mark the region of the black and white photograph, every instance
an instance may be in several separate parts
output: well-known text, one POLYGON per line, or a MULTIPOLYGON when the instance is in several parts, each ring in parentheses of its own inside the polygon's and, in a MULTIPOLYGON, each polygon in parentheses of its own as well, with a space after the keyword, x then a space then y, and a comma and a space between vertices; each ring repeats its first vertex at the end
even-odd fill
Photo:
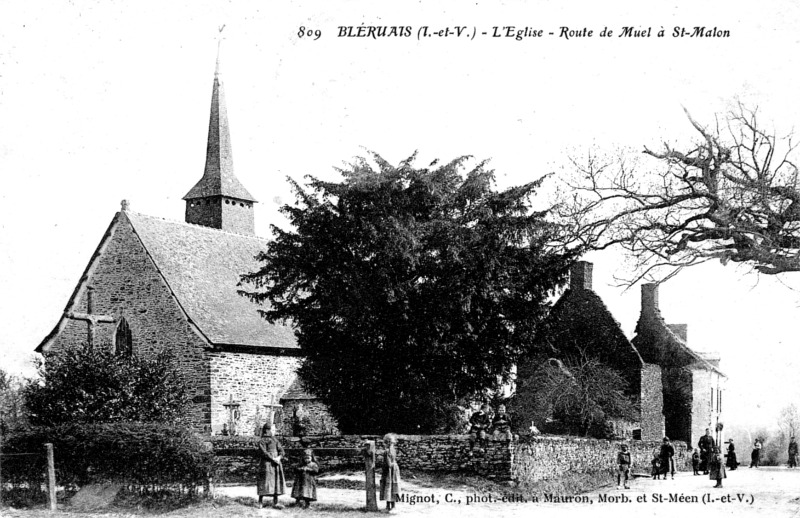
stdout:
POLYGON ((165 517, 438 516, 797 517, 800 513, 800 356, 800 5, 788 0, 769 2, 504 1, 228 0, 109 1, 95 0, 0 1, 0 517, 165 517))

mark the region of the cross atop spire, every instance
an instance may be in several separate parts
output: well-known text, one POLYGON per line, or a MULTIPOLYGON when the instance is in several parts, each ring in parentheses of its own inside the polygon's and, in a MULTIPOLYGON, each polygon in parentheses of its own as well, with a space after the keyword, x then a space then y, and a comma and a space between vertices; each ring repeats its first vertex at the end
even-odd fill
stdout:
POLYGON ((223 25, 219 30, 218 51, 212 93, 211 108, 207 147, 207 154, 204 175, 200 180, 182 199, 189 201, 195 199, 216 196, 223 196, 249 202, 256 201, 242 185, 234 173, 232 151, 224 92, 220 72, 220 53, 223 25))

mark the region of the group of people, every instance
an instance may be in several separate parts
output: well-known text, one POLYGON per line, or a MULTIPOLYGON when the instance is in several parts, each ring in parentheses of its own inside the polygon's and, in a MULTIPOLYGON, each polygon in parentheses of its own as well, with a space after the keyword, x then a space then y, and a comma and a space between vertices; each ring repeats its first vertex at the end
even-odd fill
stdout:
POLYGON ((491 437, 495 440, 511 441, 513 438, 511 417, 507 414, 505 405, 500 404, 492 417, 491 412, 491 407, 487 404, 483 404, 477 412, 473 413, 469 420, 470 426, 470 450, 474 450, 476 442, 483 448, 487 448, 489 437, 491 437))
POLYGON ((668 437, 664 437, 663 442, 660 448, 654 451, 654 455, 651 463, 652 469, 651 473, 654 480, 663 477, 663 481, 667 479, 667 475, 670 474, 672 479, 674 479, 675 470, 674 457, 675 451, 668 437))
MULTIPOLYGON (((654 480, 662 477, 665 481, 669 473, 674 480, 675 467, 674 460, 675 451, 668 437, 664 437, 662 444, 659 449, 655 450, 653 458, 651 462, 651 473, 654 480)), ((618 453, 617 458, 618 471, 617 472, 617 489, 620 489, 623 482, 625 489, 629 489, 628 483, 630 478, 631 464, 631 455, 626 444, 622 444, 618 453)))
MULTIPOLYGON (((272 497, 272 508, 281 509, 278 497, 286 492, 283 462, 285 451, 276 437, 274 427, 265 423, 259 443, 259 460, 257 484, 258 501, 259 507, 264 507, 264 497, 272 497)), ((400 491, 400 473, 396 453, 397 435, 387 434, 384 438, 384 452, 380 490, 380 499, 386 501, 386 510, 392 510, 399 499, 400 491)), ((302 463, 295 469, 295 478, 291 496, 295 501, 295 505, 301 508, 308 508, 312 502, 317 500, 317 483, 316 476, 319 472, 319 467, 312 449, 306 449, 303 453, 302 463)))
MULTIPOLYGON (((698 442, 698 448, 692 453, 692 462, 694 475, 699 475, 701 471, 711 479, 716 481, 714 488, 722 488, 722 479, 726 478, 725 464, 720 448, 716 446, 714 438, 711 436, 710 429, 706 429, 705 434, 698 442)), ((675 468, 674 457, 675 451, 668 437, 664 437, 662 444, 659 449, 655 450, 651 462, 651 474, 653 478, 666 480, 668 475, 674 480, 675 468)), ((631 463, 631 455, 626 444, 622 444, 617 455, 617 484, 618 490, 624 482, 624 488, 629 489, 628 482, 630 477, 631 463)), ((728 447, 728 464, 732 469, 736 469, 737 463, 733 441, 731 440, 728 447)))

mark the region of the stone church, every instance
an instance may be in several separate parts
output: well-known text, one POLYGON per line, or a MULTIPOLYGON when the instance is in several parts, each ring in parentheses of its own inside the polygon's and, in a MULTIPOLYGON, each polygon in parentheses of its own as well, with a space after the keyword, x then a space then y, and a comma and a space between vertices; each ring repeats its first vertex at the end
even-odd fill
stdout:
MULTIPOLYGON (((659 440, 665 436, 695 445, 707 427, 714 431, 721 418, 722 392, 725 376, 719 369, 719 358, 704 357, 687 346, 687 325, 666 325, 658 305, 658 287, 653 284, 642 285, 642 306, 635 336, 631 341, 625 336, 619 324, 592 287, 593 263, 582 261, 575 264, 571 270, 569 287, 553 307, 540 332, 539 343, 554 360, 580 357, 596 359, 618 371, 628 384, 628 393, 639 411, 639 420, 631 423, 614 423, 617 436, 647 440, 659 440)), ((518 391, 524 398, 526 390, 537 390, 534 386, 526 385, 525 380, 536 367, 528 362, 519 363, 517 376, 518 391)))
POLYGON ((121 354, 146 354, 166 348, 173 350, 179 369, 188 383, 193 403, 190 416, 198 430, 220 434, 224 424, 238 434, 252 434, 274 414, 277 423, 288 421, 286 414, 281 416, 282 404, 292 407, 300 400, 316 412, 309 433, 335 432, 337 426, 313 395, 306 394, 295 374, 302 357, 291 326, 267 323, 259 314, 256 305, 238 294, 240 275, 257 269, 256 255, 266 247, 266 240, 255 236, 254 215, 256 200, 235 176, 224 94, 218 59, 213 84, 205 169, 203 176, 185 195, 185 223, 135 213, 124 200, 120 211, 113 218, 67 304, 55 328, 35 350, 45 355, 62 352, 72 347, 106 348, 121 354), (326 429, 314 429, 320 421, 326 429))

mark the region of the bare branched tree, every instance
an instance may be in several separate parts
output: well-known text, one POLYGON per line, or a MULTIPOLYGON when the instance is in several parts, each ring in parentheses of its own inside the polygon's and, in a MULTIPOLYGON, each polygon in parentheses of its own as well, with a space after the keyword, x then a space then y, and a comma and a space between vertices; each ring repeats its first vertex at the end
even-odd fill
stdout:
POLYGON ((778 418, 778 426, 785 438, 795 437, 798 432, 800 432, 800 413, 797 407, 793 402, 782 409, 778 418))
POLYGON ((790 135, 777 137, 774 131, 767 131, 755 111, 738 103, 723 117, 717 117, 714 126, 702 126, 685 109, 687 117, 697 136, 694 144, 680 148, 666 143, 659 149, 646 148, 635 155, 622 153, 605 159, 592 154, 587 160, 571 160, 577 173, 562 196, 559 214, 569 233, 571 244, 587 250, 600 250, 618 244, 635 260, 636 274, 631 283, 645 278, 664 280, 684 268, 710 260, 745 264, 764 274, 800 271, 800 194, 797 163, 794 157, 797 145, 790 135))

